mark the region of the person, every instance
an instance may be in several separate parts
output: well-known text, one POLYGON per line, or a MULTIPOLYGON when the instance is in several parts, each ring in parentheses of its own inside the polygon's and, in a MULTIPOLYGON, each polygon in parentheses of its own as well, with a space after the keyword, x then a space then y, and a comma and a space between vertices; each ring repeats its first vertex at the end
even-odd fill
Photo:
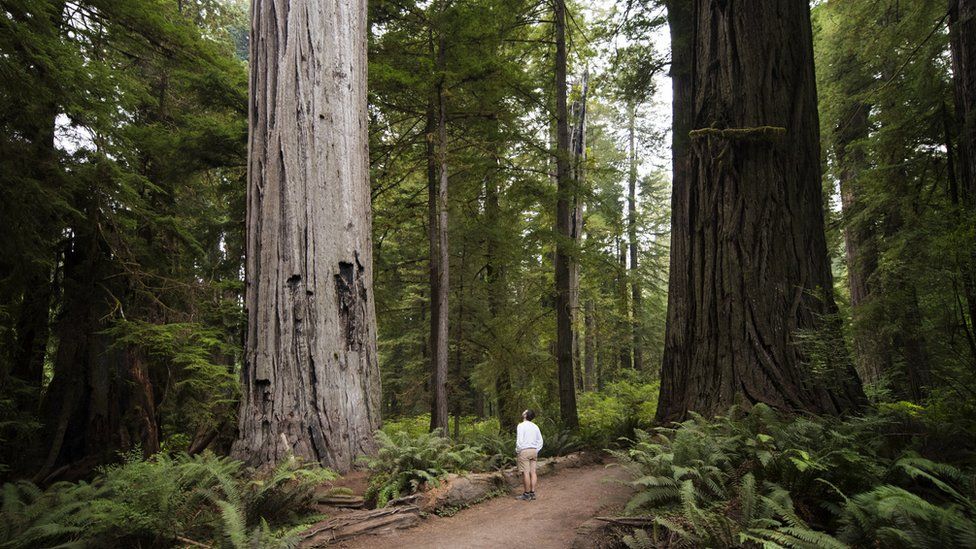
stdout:
POLYGON ((543 438, 540 430, 536 424, 531 421, 535 418, 535 411, 528 409, 522 413, 523 420, 517 427, 516 449, 518 469, 522 474, 524 491, 517 499, 525 501, 536 500, 535 491, 537 478, 536 471, 538 452, 543 448, 543 438))

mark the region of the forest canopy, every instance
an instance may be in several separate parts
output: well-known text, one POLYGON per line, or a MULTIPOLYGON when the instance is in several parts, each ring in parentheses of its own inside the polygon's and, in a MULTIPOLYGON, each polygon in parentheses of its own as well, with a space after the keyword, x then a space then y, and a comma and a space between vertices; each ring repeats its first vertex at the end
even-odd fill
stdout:
POLYGON ((976 526, 976 0, 662 0, 585 2, 508 0, 0 0, 0 413, 1 547, 126 544, 133 546, 294 545, 316 520, 315 498, 342 475, 365 469, 364 505, 380 507, 456 473, 496 471, 515 464, 515 428, 527 408, 536 411, 549 456, 596 452, 633 474, 633 498, 621 514, 655 519, 618 532, 614 542, 632 547, 975 546, 976 526))

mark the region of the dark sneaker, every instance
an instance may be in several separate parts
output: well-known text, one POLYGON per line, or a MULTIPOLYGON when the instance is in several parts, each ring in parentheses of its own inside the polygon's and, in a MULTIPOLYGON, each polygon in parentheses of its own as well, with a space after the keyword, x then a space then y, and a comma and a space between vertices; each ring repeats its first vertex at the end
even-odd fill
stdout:
POLYGON ((524 501, 528 501, 534 499, 529 493, 524 493, 519 496, 516 497, 516 499, 524 501))
POLYGON ((529 492, 530 500, 535 500, 536 498, 536 496, 534 492, 529 492))

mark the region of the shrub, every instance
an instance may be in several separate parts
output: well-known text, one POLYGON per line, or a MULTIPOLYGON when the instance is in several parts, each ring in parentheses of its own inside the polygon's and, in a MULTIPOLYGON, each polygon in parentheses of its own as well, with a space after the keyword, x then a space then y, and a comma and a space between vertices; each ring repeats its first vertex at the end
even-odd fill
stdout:
POLYGON ((656 409, 660 382, 644 383, 628 372, 628 377, 608 384, 602 391, 580 393, 578 404, 581 442, 589 447, 603 448, 623 437, 632 438, 634 428, 650 426, 653 421, 656 409))
POLYGON ((828 547, 856 546, 921 547, 976 546, 976 532, 972 477, 954 467, 920 458, 905 447, 904 440, 891 441, 892 419, 885 413, 838 422, 805 417, 785 417, 760 404, 746 415, 733 410, 728 417, 709 420, 696 416, 672 428, 659 428, 649 432, 638 429, 629 449, 614 452, 632 473, 637 492, 625 510, 630 513, 649 513, 654 517, 651 531, 627 537, 626 543, 636 547, 649 543, 653 546, 695 547, 699 546, 828 547))
POLYGON ((364 458, 371 473, 365 499, 376 502, 377 507, 383 507, 391 500, 418 491, 423 484, 436 485, 444 475, 479 467, 483 461, 484 456, 480 448, 461 443, 454 443, 437 432, 414 435, 406 431, 401 431, 390 434, 380 429, 375 435, 380 449, 374 458, 364 458))
POLYGON ((193 541, 235 548, 291 545, 303 522, 311 522, 312 487, 326 480, 336 478, 335 473, 322 469, 305 469, 294 459, 286 461, 268 474, 251 478, 239 462, 207 453, 199 456, 179 455, 172 457, 161 454, 150 460, 138 459, 134 453, 120 465, 105 468, 92 482, 58 483, 43 491, 27 481, 3 485, 0 515, 0 548, 45 547, 66 544, 105 546, 162 546, 193 541))

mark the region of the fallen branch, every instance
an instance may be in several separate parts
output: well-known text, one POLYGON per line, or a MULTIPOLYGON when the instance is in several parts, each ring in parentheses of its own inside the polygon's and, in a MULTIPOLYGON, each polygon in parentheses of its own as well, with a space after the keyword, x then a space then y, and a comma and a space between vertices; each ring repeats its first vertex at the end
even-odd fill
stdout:
POLYGON ((787 131, 785 127, 767 126, 760 126, 749 128, 727 128, 723 129, 715 128, 704 128, 693 130, 689 132, 689 137, 694 140, 712 137, 718 137, 727 139, 753 141, 770 141, 778 139, 786 135, 787 131))
POLYGON ((323 547, 332 543, 363 535, 371 535, 414 526, 420 519, 420 509, 416 506, 410 506, 390 507, 372 510, 356 511, 325 520, 314 525, 302 534, 299 546, 304 548, 323 547))
POLYGON ((655 521, 655 517, 651 517, 595 517, 596 520, 602 521, 610 523, 633 527, 644 527, 653 525, 655 521))

